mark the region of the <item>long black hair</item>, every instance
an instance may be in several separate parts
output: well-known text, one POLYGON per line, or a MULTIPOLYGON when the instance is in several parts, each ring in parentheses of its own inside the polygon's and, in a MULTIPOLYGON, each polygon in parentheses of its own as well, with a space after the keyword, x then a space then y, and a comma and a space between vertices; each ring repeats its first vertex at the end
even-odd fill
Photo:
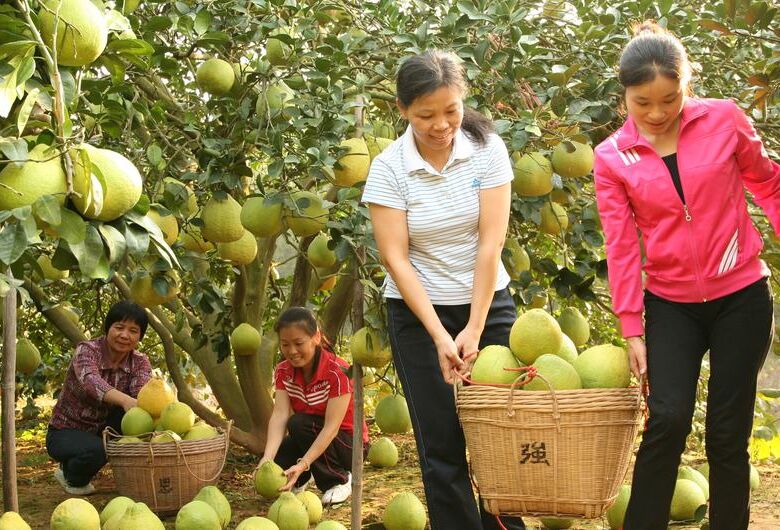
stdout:
POLYGON ((690 81, 692 72, 685 48, 677 38, 653 21, 646 21, 632 26, 634 36, 625 47, 621 55, 619 62, 618 80, 624 88, 641 85, 654 80, 659 74, 670 79, 679 81, 685 91, 689 93, 690 81))
MULTIPOLYGON (((277 334, 283 329, 296 326, 302 329, 308 336, 313 337, 319 330, 321 337, 321 345, 327 349, 332 351, 332 345, 328 339, 322 331, 317 318, 313 312, 308 308, 297 306, 292 306, 282 312, 279 316, 274 326, 274 330, 277 334)), ((316 353, 320 351, 319 345, 316 353)))
MULTIPOLYGON (((455 53, 438 50, 429 50, 420 54, 410 57, 403 61, 397 73, 396 82, 396 95, 401 105, 408 107, 419 97, 432 93, 442 87, 453 87, 459 90, 464 98, 468 90, 468 86, 462 61, 455 53)), ((482 146, 486 143, 488 135, 495 131, 492 121, 475 110, 464 104, 463 117, 461 128, 482 146)))

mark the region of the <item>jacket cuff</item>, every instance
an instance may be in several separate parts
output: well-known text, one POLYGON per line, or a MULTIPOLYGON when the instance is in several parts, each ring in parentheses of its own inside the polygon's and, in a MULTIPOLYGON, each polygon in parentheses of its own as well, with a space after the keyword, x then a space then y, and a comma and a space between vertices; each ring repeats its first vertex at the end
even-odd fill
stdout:
POLYGON ((621 327, 621 335, 625 338, 644 335, 644 325, 642 313, 623 313, 618 315, 621 327))

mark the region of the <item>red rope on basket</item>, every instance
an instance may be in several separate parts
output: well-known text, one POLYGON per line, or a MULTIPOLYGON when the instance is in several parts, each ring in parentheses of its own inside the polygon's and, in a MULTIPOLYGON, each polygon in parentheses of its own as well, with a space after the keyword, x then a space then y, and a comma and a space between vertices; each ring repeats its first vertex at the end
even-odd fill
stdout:
POLYGON ((455 372, 459 378, 470 385, 510 388, 513 386, 523 386, 533 380, 537 374, 537 368, 533 366, 524 366, 526 367, 510 368, 502 368, 506 371, 517 372, 526 372, 517 377, 523 377, 523 380, 516 383, 518 384, 484 383, 476 382, 458 372, 455 372))
POLYGON ((503 530, 508 530, 503 524, 499 516, 497 515, 495 516, 500 529, 503 530))

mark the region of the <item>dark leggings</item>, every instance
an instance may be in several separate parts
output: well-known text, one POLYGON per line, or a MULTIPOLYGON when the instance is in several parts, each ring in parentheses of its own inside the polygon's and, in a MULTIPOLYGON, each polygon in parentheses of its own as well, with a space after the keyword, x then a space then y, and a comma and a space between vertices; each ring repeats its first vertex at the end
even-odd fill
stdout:
MULTIPOLYGON (((495 530, 499 528, 495 516, 478 507, 470 480, 465 451, 465 441, 455 408, 453 387, 444 381, 438 361, 438 354, 432 339, 419 320, 401 299, 388 299, 388 327, 395 366, 409 409, 415 436, 432 530, 495 530)), ((495 293, 480 341, 480 348, 490 344, 508 345, 509 332, 516 318, 516 309, 507 288, 495 293)), ((453 338, 464 329, 469 319, 470 304, 449 306, 435 305, 434 308, 442 323, 453 338)), ((522 519, 502 516, 501 521, 510 530, 525 529, 522 519)))
POLYGON ((709 349, 710 359, 706 423, 706 452, 710 467, 710 500, 709 517, 711 530, 741 530, 749 528, 749 466, 748 445, 752 427, 757 378, 771 343, 773 324, 773 304, 766 278, 728 296, 703 303, 678 303, 665 300, 649 292, 645 293, 646 335, 649 387, 649 420, 636 458, 631 495, 625 519, 624 530, 657 530, 666 527, 680 459, 690 430, 702 357, 709 349))

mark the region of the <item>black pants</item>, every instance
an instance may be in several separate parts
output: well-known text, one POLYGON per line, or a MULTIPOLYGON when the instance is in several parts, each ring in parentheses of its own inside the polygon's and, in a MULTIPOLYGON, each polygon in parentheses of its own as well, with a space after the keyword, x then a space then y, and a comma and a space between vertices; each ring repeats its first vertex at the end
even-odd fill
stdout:
POLYGON ((702 357, 708 349, 710 356, 705 444, 710 468, 710 529, 715 530, 740 530, 749 528, 749 464, 748 445, 751 434, 757 378, 771 342, 773 323, 772 297, 765 278, 739 291, 722 298, 702 303, 676 303, 665 300, 649 292, 645 294, 646 329, 649 387, 649 420, 636 458, 632 489, 624 526, 625 530, 657 530, 666 527, 681 454, 690 430, 702 357))
MULTIPOLYGON (((71 486, 78 487, 86 486, 107 462, 102 436, 103 429, 100 429, 99 434, 73 429, 54 429, 50 427, 47 432, 46 441, 47 451, 51 458, 60 463, 66 480, 71 486)), ((121 421, 124 411, 121 407, 115 407, 110 410, 105 426, 109 426, 121 433, 121 421)))
MULTIPOLYGON (((352 467, 352 434, 345 431, 340 430, 325 452, 311 464, 310 472, 302 472, 295 486, 300 486, 306 483, 313 474, 317 488, 324 492, 336 485, 346 483, 352 467)), ((284 469, 291 467, 300 458, 306 453, 323 428, 325 418, 321 416, 298 413, 290 417, 287 424, 288 434, 283 440, 274 461, 284 469)))
MULTIPOLYGON (((416 441, 431 526, 432 530, 494 530, 499 528, 495 516, 477 507, 471 485, 465 451, 465 439, 457 416, 452 386, 444 381, 439 364, 437 351, 432 339, 419 320, 401 299, 388 299, 388 327, 394 362, 408 404, 416 441)), ((480 342, 480 348, 490 344, 508 345, 509 332, 516 318, 516 308, 508 290, 504 289, 495 293, 480 342)), ((469 320, 470 304, 449 306, 435 305, 434 308, 443 325, 453 338, 463 329, 469 320)), ((510 530, 526 528, 520 518, 501 517, 503 524, 510 530)))

